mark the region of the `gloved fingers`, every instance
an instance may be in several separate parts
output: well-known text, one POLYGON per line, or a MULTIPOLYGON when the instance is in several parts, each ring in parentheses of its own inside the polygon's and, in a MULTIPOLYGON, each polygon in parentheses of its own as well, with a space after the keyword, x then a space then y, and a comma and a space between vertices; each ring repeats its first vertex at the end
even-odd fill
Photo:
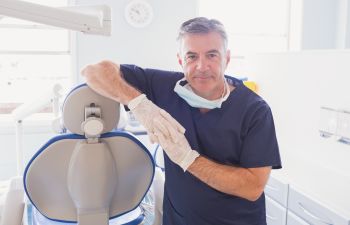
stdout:
POLYGON ((152 119, 152 128, 154 133, 161 133, 165 136, 163 137, 169 137, 170 133, 169 134, 169 129, 171 129, 170 124, 165 122, 162 118, 156 117, 152 119))
POLYGON ((161 147, 162 147, 165 152, 166 150, 166 149, 168 146, 168 144, 164 135, 163 134, 163 133, 156 132, 155 135, 157 138, 161 147))
POLYGON ((172 117, 169 113, 162 109, 160 109, 160 114, 175 127, 176 127, 179 132, 183 134, 185 133, 185 129, 177 120, 172 117))
POLYGON ((172 124, 167 120, 163 118, 162 119, 154 121, 155 125, 155 127, 162 127, 163 130, 165 128, 168 131, 164 133, 162 129, 161 131, 163 133, 164 137, 170 137, 173 142, 176 143, 178 142, 180 134, 172 124))

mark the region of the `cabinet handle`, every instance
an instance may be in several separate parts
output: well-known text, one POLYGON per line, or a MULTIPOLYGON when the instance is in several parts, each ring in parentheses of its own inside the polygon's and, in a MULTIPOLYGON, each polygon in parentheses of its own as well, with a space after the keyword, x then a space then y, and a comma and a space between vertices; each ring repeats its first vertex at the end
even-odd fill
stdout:
POLYGON ((326 221, 319 217, 314 214, 310 211, 305 208, 302 203, 298 202, 299 206, 303 211, 305 214, 318 221, 327 225, 333 225, 333 223, 331 222, 326 221))
POLYGON ((274 221, 278 219, 277 218, 269 215, 267 214, 266 213, 266 217, 269 218, 269 219, 274 221))

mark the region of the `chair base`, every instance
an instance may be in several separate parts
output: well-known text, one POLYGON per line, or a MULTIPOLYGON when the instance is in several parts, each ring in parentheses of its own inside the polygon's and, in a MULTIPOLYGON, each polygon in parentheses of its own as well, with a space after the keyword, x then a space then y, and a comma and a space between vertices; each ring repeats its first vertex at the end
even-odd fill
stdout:
MULTIPOLYGON (((136 209, 130 212, 116 218, 112 219, 109 221, 109 225, 142 225, 145 219, 145 216, 140 207, 137 207, 136 209)), ((77 225, 77 223, 70 223, 51 220, 42 215, 36 208, 31 205, 28 205, 27 209, 28 217, 28 225, 77 225)))

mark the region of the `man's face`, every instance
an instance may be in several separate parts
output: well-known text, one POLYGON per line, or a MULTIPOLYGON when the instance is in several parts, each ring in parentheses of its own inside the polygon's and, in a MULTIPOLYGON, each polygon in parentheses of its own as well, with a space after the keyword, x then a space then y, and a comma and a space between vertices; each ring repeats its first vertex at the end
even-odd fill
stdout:
POLYGON ((211 32, 207 34, 188 34, 184 36, 182 40, 180 52, 178 55, 178 60, 183 69, 186 79, 195 93, 209 100, 214 100, 220 98, 224 89, 224 73, 230 60, 230 52, 224 50, 224 42, 221 36, 216 32, 211 32))

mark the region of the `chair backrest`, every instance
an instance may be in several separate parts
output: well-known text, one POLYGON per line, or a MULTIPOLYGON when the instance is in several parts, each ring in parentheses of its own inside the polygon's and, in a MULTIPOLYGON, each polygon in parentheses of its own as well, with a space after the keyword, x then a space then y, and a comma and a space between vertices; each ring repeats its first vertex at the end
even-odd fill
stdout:
POLYGON ((82 225, 99 224, 108 224, 108 220, 125 214, 135 209, 140 203, 150 187, 154 174, 154 163, 152 157, 144 145, 131 134, 126 132, 111 132, 116 126, 119 118, 119 104, 94 92, 87 85, 80 85, 69 93, 63 105, 63 118, 64 126, 73 134, 66 134, 55 137, 48 141, 32 158, 25 169, 24 178, 25 191, 30 201, 41 214, 52 220, 66 222, 77 222, 82 225))

